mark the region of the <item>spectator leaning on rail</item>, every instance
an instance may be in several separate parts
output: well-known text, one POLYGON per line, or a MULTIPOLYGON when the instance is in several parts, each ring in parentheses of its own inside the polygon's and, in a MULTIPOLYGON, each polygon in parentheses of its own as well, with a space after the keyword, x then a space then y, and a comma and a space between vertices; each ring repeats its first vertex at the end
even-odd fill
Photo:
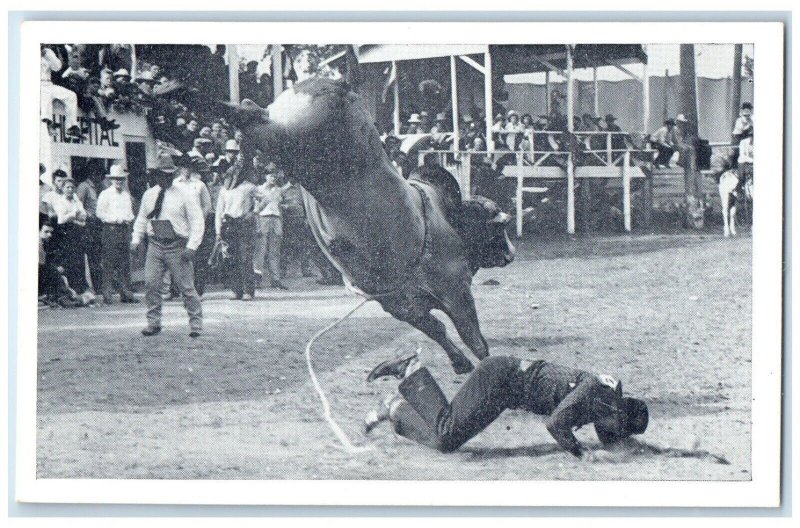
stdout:
POLYGON ((144 193, 140 209, 133 227, 131 250, 135 252, 146 234, 148 238, 145 272, 147 313, 147 327, 141 331, 144 336, 153 336, 161 332, 161 309, 163 301, 159 291, 162 286, 164 275, 169 269, 175 283, 179 286, 189 318, 190 337, 199 337, 202 330, 202 307, 200 298, 194 286, 194 260, 196 251, 202 240, 204 229, 204 222, 200 205, 196 198, 173 184, 177 167, 169 154, 161 153, 153 172, 156 184, 144 193))
POLYGON ((103 275, 102 288, 104 304, 113 304, 113 291, 119 292, 121 302, 126 303, 138 302, 130 288, 130 253, 131 227, 134 217, 132 198, 127 187, 128 174, 123 166, 116 164, 111 166, 107 177, 112 185, 101 192, 98 198, 96 211, 97 217, 102 224, 101 245, 101 260, 103 275))

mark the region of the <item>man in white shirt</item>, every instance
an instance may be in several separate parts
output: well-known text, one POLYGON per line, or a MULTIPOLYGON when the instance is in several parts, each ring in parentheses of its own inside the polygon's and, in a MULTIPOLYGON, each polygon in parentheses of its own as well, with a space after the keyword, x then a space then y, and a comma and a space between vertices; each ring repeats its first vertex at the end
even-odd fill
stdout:
POLYGON ((190 337, 199 338, 202 328, 202 310, 201 301, 194 284, 194 258, 204 232, 204 219, 198 199, 173 184, 177 169, 170 155, 162 153, 153 172, 157 183, 143 194, 140 210, 133 226, 131 250, 135 252, 146 233, 148 237, 145 271, 147 314, 147 327, 141 331, 144 336, 152 336, 161 332, 161 307, 163 301, 159 291, 162 285, 164 275, 168 269, 182 293, 190 324, 190 337))
POLYGON ((130 230, 134 217, 131 195, 127 188, 127 172, 121 165, 115 164, 111 168, 107 177, 111 182, 111 186, 101 192, 97 199, 96 208, 97 219, 102 222, 100 251, 102 274, 102 291, 105 304, 113 304, 113 292, 115 288, 120 294, 120 300, 124 303, 138 303, 130 289, 130 230))
POLYGON ((57 260, 65 270, 65 274, 71 288, 80 294, 86 293, 89 289, 86 279, 85 252, 85 228, 87 220, 87 214, 81 202, 75 194, 76 185, 74 179, 66 178, 62 185, 63 193, 55 198, 52 203, 58 226, 60 235, 54 246, 56 248, 57 260))
POLYGON ((746 102, 741 105, 740 113, 735 122, 732 133, 734 143, 737 144, 748 135, 752 134, 753 128, 753 107, 751 103, 746 102))
POLYGON ((64 181, 69 177, 65 170, 59 168, 52 173, 52 186, 49 191, 42 195, 41 200, 42 204, 46 207, 48 216, 55 217, 54 203, 62 194, 62 189, 64 181))
POLYGON ((284 186, 279 186, 277 168, 273 162, 269 162, 267 169, 266 182, 257 189, 255 210, 258 214, 257 235, 254 263, 254 270, 259 277, 263 277, 264 267, 266 256, 271 288, 288 289, 280 280, 280 258, 283 235, 283 227, 282 214, 280 205, 285 191, 292 185, 287 182, 284 186))
POLYGON ((209 189, 204 180, 210 173, 210 165, 203 157, 190 157, 186 165, 179 170, 179 176, 175 179, 174 184, 197 198, 200 204, 204 219, 205 230, 202 242, 198 249, 195 260, 195 286, 199 295, 203 296, 208 278, 208 262, 214 243, 214 224, 213 205, 209 189))
POLYGON ((253 267, 256 231, 255 206, 256 185, 247 177, 254 178, 255 173, 252 167, 244 168, 242 159, 237 159, 226 174, 225 186, 220 190, 215 210, 215 225, 216 237, 228 243, 230 259, 226 260, 226 282, 234 295, 233 300, 249 300, 255 297, 255 275, 253 267))

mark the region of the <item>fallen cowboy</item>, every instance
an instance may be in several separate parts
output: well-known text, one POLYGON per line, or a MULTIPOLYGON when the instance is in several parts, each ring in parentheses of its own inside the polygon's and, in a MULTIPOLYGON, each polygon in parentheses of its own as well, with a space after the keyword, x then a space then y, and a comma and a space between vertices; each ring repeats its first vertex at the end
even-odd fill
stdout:
POLYGON ((622 396, 622 383, 607 375, 600 375, 543 361, 528 361, 509 356, 492 356, 481 361, 449 403, 432 375, 414 354, 380 363, 368 376, 367 381, 388 377, 402 379, 397 392, 385 399, 377 410, 370 411, 365 420, 365 430, 367 434, 384 421, 390 421, 397 433, 416 442, 445 453, 454 451, 482 431, 507 409, 521 409, 540 415, 546 415, 546 428, 561 447, 575 456, 587 460, 597 460, 598 454, 579 444, 572 429, 592 423, 602 444, 609 445, 646 430, 649 418, 647 405, 642 400, 622 396))

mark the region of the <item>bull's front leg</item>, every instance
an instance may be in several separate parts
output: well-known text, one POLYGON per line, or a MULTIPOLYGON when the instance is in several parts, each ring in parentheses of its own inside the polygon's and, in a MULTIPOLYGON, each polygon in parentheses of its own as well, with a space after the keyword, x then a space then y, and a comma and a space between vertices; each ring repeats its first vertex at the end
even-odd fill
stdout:
POLYGON ((447 333, 445 325, 430 313, 426 313, 423 315, 407 322, 438 343, 445 351, 449 358, 455 373, 460 374, 464 374, 473 370, 473 365, 461 350, 452 342, 447 333))
POLYGON ((442 302, 444 311, 452 321, 462 340, 470 349, 477 358, 483 359, 489 355, 488 345, 481 332, 474 300, 469 284, 462 284, 443 295, 442 302))

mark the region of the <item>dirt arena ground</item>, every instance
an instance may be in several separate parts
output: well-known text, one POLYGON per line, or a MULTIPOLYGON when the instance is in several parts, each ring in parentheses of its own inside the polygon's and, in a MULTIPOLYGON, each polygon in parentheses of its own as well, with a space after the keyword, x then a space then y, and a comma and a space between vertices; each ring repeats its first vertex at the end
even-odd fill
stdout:
MULTIPOLYGON (((362 417, 397 384, 388 380, 367 385, 364 375, 379 361, 421 346, 423 358, 451 396, 464 378, 453 375, 443 351, 410 327, 394 320, 371 302, 316 344, 314 365, 340 424, 354 442, 374 449, 352 457, 341 451, 321 415, 321 407, 311 387, 303 355, 306 340, 315 332, 344 314, 360 300, 337 287, 318 288, 308 279, 290 279, 291 292, 262 291, 254 303, 230 301, 226 292, 211 293, 204 301, 205 335, 191 341, 182 304, 170 301, 165 308, 165 332, 146 341, 139 333, 144 321, 142 304, 67 310, 39 310, 37 475, 41 478, 273 479, 685 479, 744 480, 751 479, 751 238, 724 239, 715 234, 617 236, 519 243, 517 261, 505 269, 481 270, 473 281, 478 310, 492 353, 542 358, 619 377, 627 393, 645 398, 651 408, 651 425, 645 434, 621 448, 617 462, 584 463, 559 450, 538 417, 510 411, 454 454, 439 454, 405 441, 384 424, 366 438, 361 432, 362 417)), ((589 445, 598 445, 592 427, 584 427, 576 434, 589 445)))

